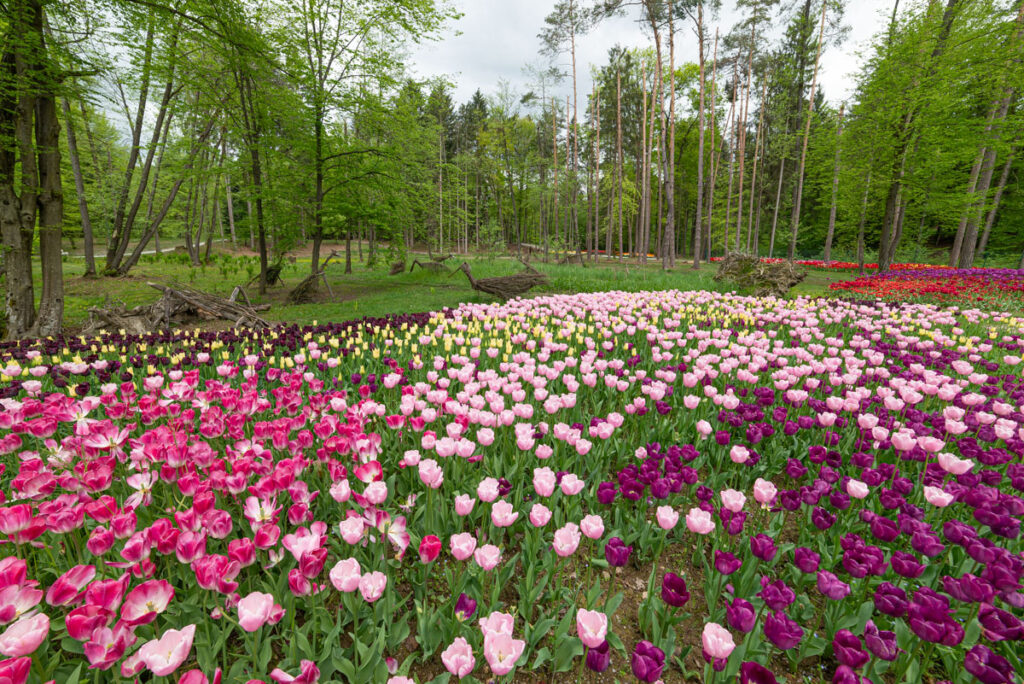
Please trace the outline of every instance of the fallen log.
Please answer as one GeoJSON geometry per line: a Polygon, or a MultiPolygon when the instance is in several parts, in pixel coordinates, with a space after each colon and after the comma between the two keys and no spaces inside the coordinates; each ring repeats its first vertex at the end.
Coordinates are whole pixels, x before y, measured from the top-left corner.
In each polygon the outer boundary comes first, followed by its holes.
{"type": "Polygon", "coordinates": [[[457,270],[466,274],[472,289],[492,295],[507,300],[525,293],[535,286],[546,283],[548,277],[529,266],[522,272],[506,276],[485,278],[477,280],[473,277],[468,263],[463,262],[457,270]]]}

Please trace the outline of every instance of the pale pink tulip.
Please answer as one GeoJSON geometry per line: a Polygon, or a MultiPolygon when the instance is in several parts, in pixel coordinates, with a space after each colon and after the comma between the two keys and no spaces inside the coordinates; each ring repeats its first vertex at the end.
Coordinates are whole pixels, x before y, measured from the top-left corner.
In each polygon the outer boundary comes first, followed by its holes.
{"type": "Polygon", "coordinates": [[[269,620],[274,607],[274,597],[270,593],[254,592],[239,600],[237,605],[239,625],[247,632],[255,632],[269,620]]]}
{"type": "Polygon", "coordinates": [[[458,560],[465,560],[472,556],[477,545],[477,541],[473,535],[469,533],[459,533],[450,537],[450,550],[453,556],[458,560]]]}
{"type": "Polygon", "coordinates": [[[665,530],[671,530],[677,525],[680,515],[673,507],[666,505],[662,505],[657,508],[656,515],[656,519],[659,526],[665,530]]]}
{"type": "Polygon", "coordinates": [[[557,483],[557,479],[555,473],[547,466],[542,468],[535,468],[533,472],[533,485],[536,492],[539,496],[548,497],[552,495],[557,483]]]}
{"type": "Polygon", "coordinates": [[[601,646],[606,637],[608,629],[608,618],[606,614],[602,612],[583,609],[577,610],[577,629],[579,638],[587,648],[595,648],[601,646]]]}
{"type": "Polygon", "coordinates": [[[517,640],[506,634],[500,634],[495,636],[485,638],[484,647],[484,654],[493,673],[500,677],[512,671],[525,649],[525,641],[517,640]]]}
{"type": "Polygon", "coordinates": [[[702,642],[704,651],[709,657],[717,659],[727,659],[735,648],[735,643],[730,632],[720,625],[716,623],[707,623],[702,633],[702,642]]]}
{"type": "Polygon", "coordinates": [[[574,523],[570,522],[555,532],[552,545],[557,555],[562,557],[566,557],[573,554],[578,547],[581,540],[580,528],[574,523]]]}
{"type": "Polygon", "coordinates": [[[723,506],[728,510],[734,513],[740,512],[745,504],[746,500],[746,496],[740,491],[732,489],[727,489],[720,492],[720,496],[723,506]]]}
{"type": "Polygon", "coordinates": [[[938,487],[930,486],[924,486],[924,493],[925,499],[931,504],[937,507],[946,507],[955,500],[955,496],[938,487]]]}
{"type": "Polygon", "coordinates": [[[169,629],[163,632],[162,637],[150,641],[142,645],[138,652],[142,663],[156,676],[168,676],[178,668],[186,659],[191,651],[196,625],[191,624],[180,630],[169,629]]]}
{"type": "Polygon", "coordinates": [[[580,529],[584,536],[590,539],[600,539],[604,533],[604,523],[602,518],[598,515],[591,514],[583,518],[580,523],[580,529]]]}
{"type": "Polygon", "coordinates": [[[498,565],[501,559],[501,550],[496,546],[491,544],[487,544],[477,549],[476,549],[473,555],[475,562],[485,571],[490,571],[498,565]]]}
{"type": "Polygon", "coordinates": [[[543,527],[548,523],[552,515],[551,511],[547,507],[539,503],[535,503],[531,509],[529,517],[531,524],[536,527],[543,527]]]}
{"type": "Polygon", "coordinates": [[[442,661],[448,672],[460,679],[465,677],[472,673],[476,663],[472,648],[466,639],[462,637],[456,637],[452,644],[442,652],[441,657],[442,661]]]}
{"type": "Polygon", "coordinates": [[[511,526],[519,516],[519,513],[515,512],[513,506],[506,501],[502,500],[492,504],[491,516],[492,522],[498,528],[511,526]]]}
{"type": "Polygon", "coordinates": [[[455,511],[458,516],[463,517],[470,514],[475,504],[475,499],[466,494],[462,494],[455,497],[455,511]]]}
{"type": "Polygon", "coordinates": [[[477,492],[477,496],[480,500],[488,503],[492,502],[498,497],[499,491],[499,485],[498,480],[492,477],[487,477],[478,485],[477,492]]]}
{"type": "Polygon", "coordinates": [[[38,613],[32,616],[23,617],[9,626],[0,637],[0,653],[9,657],[21,657],[30,655],[40,646],[47,636],[50,625],[50,619],[43,613],[38,613]]]}
{"type": "Polygon", "coordinates": [[[375,571],[363,575],[360,579],[359,586],[359,590],[365,601],[372,603],[379,599],[383,594],[387,584],[387,577],[383,572],[375,571]]]}
{"type": "Polygon", "coordinates": [[[846,491],[849,496],[858,499],[863,499],[867,497],[870,492],[868,485],[860,480],[850,479],[846,485],[846,491]]]}
{"type": "Polygon", "coordinates": [[[970,471],[974,467],[974,462],[969,459],[962,459],[948,452],[940,452],[937,457],[940,467],[947,472],[954,475],[961,475],[970,471]]]}
{"type": "Polygon", "coordinates": [[[355,591],[359,588],[359,584],[361,577],[361,566],[355,558],[349,558],[347,559],[339,560],[334,566],[329,573],[329,578],[334,587],[338,590],[347,593],[355,591]]]}
{"type": "Polygon", "coordinates": [[[777,494],[777,487],[772,483],[762,478],[758,478],[755,482],[753,490],[755,500],[763,506],[768,506],[773,502],[777,494]]]}
{"type": "Polygon", "coordinates": [[[563,494],[569,496],[577,494],[582,490],[586,483],[573,473],[567,473],[562,478],[560,485],[563,494]]]}
{"type": "Polygon", "coordinates": [[[511,614],[494,611],[486,617],[479,620],[479,624],[485,638],[500,635],[512,636],[514,629],[514,616],[511,614]]]}
{"type": "Polygon", "coordinates": [[[749,460],[749,450],[745,447],[741,445],[733,445],[730,450],[729,454],[730,458],[734,463],[743,464],[749,460]]]}
{"type": "Polygon", "coordinates": [[[716,527],[710,513],[699,508],[693,507],[686,516],[686,524],[688,529],[692,532],[699,534],[705,535],[711,532],[716,527]]]}

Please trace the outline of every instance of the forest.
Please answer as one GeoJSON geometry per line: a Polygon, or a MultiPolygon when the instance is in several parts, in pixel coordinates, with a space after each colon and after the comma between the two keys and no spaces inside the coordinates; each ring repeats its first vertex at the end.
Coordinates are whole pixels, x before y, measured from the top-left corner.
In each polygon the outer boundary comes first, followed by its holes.
{"type": "Polygon", "coordinates": [[[292,3],[243,0],[3,0],[0,4],[0,208],[8,337],[56,335],[63,325],[63,261],[82,255],[88,277],[125,277],[148,251],[177,246],[196,265],[209,258],[215,240],[247,246],[259,254],[261,292],[270,266],[296,247],[311,248],[311,274],[321,269],[324,241],[346,241],[345,268],[351,270],[353,241],[367,245],[366,262],[384,266],[412,250],[442,254],[495,250],[582,263],[615,258],[680,270],[736,250],[761,256],[875,263],[881,272],[900,261],[1024,267],[1024,202],[1021,173],[1024,2],[991,0],[893,0],[890,17],[863,53],[851,97],[838,103],[821,71],[821,57],[847,40],[846,15],[857,7],[846,0],[735,0],[736,23],[723,26],[721,3],[698,0],[557,0],[537,32],[541,61],[525,46],[523,64],[532,64],[529,89],[483,83],[467,101],[457,102],[448,75],[414,78],[408,62],[411,46],[441,39],[459,22],[459,11],[443,0],[301,0],[292,3]],[[613,15],[630,17],[646,29],[647,46],[613,46],[602,64],[583,64],[577,58],[578,41],[613,15]],[[697,62],[680,60],[682,46],[696,46],[697,62]],[[585,71],[593,76],[590,93],[578,87],[585,71]]]}

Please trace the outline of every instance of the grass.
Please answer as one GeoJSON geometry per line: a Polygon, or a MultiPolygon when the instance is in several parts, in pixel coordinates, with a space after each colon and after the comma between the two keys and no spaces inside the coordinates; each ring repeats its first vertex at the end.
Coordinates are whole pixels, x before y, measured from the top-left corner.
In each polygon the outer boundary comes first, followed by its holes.
{"type": "MultiPolygon", "coordinates": [[[[271,303],[271,308],[262,314],[269,320],[302,324],[396,313],[437,310],[467,302],[490,302],[492,297],[473,291],[464,275],[435,274],[419,269],[389,277],[385,263],[372,270],[353,262],[353,274],[345,275],[343,263],[331,263],[327,272],[333,298],[322,285],[316,302],[299,305],[286,304],[287,293],[309,274],[309,257],[284,264],[283,285],[274,286],[263,298],[257,295],[255,286],[246,289],[253,303],[271,303]]],[[[254,258],[220,254],[214,264],[194,268],[178,255],[147,256],[124,278],[84,278],[84,263],[73,258],[64,262],[66,326],[73,331],[82,327],[89,319],[88,308],[102,305],[107,298],[122,301],[128,308],[153,301],[159,294],[146,283],[176,281],[227,297],[235,286],[246,283],[254,271],[254,258]]],[[[630,263],[607,262],[588,266],[534,263],[535,268],[548,275],[549,284],[530,290],[532,295],[617,290],[632,291],[664,289],[730,291],[731,286],[713,281],[715,266],[706,264],[695,272],[687,262],[679,262],[676,269],[667,273],[653,260],[646,267],[630,263]]],[[[479,256],[468,259],[476,278],[511,274],[521,269],[517,262],[506,257],[479,256]]],[[[827,295],[829,283],[856,274],[809,271],[806,280],[794,289],[794,295],[827,295]]],[[[452,267],[460,263],[454,259],[447,263],[452,267]]]]}

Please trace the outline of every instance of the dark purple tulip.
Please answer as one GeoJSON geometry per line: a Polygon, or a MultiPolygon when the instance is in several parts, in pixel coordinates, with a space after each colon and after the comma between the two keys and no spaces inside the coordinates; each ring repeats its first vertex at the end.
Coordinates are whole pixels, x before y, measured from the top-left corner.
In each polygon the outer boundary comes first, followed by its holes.
{"type": "Polygon", "coordinates": [[[849,595],[851,590],[849,585],[841,581],[835,574],[828,571],[819,570],[817,574],[817,586],[820,592],[828,599],[837,601],[842,599],[849,595]]]}
{"type": "Polygon", "coordinates": [[[475,613],[477,606],[477,602],[465,593],[461,593],[455,605],[455,617],[461,622],[472,619],[475,613]]]}
{"type": "Polygon", "coordinates": [[[959,520],[949,520],[943,526],[943,534],[949,542],[960,545],[964,545],[967,542],[977,537],[977,531],[972,527],[959,520]]]}
{"type": "Polygon", "coordinates": [[[839,666],[835,672],[832,680],[833,684],[872,684],[871,680],[865,677],[858,675],[854,669],[844,664],[839,666]]]}
{"type": "Polygon", "coordinates": [[[798,424],[792,421],[787,420],[784,425],[783,429],[783,433],[787,436],[791,436],[797,433],[799,429],[798,424]]]}
{"type": "Polygon", "coordinates": [[[795,601],[795,592],[785,584],[784,580],[777,580],[773,582],[769,582],[767,577],[762,577],[761,582],[762,586],[762,590],[758,595],[772,611],[783,610],[795,601]]]}
{"type": "Polygon", "coordinates": [[[803,637],[804,631],[798,624],[787,616],[784,612],[778,611],[772,613],[765,619],[764,634],[775,646],[782,650],[788,650],[798,645],[803,637]]]}
{"type": "Polygon", "coordinates": [[[872,535],[882,542],[891,542],[899,536],[900,532],[898,525],[890,519],[883,516],[875,516],[870,523],[870,528],[872,535]]]}
{"type": "Polygon", "coordinates": [[[613,537],[606,543],[605,550],[605,558],[609,565],[613,567],[623,567],[628,561],[633,548],[634,547],[625,545],[622,539],[618,537],[613,537]]]}
{"type": "Polygon", "coordinates": [[[788,511],[794,511],[800,509],[802,502],[800,496],[799,491],[795,490],[783,490],[778,496],[781,507],[788,511]]]}
{"type": "Polygon", "coordinates": [[[803,477],[808,471],[807,467],[802,464],[798,459],[791,458],[787,461],[786,474],[792,479],[797,480],[803,477]]]}
{"type": "Polygon", "coordinates": [[[744,633],[748,633],[754,628],[757,615],[752,604],[744,599],[740,598],[736,598],[729,604],[727,604],[726,609],[727,622],[732,628],[744,633]]]}
{"type": "Polygon", "coordinates": [[[729,444],[730,440],[730,436],[729,432],[720,430],[715,432],[715,440],[718,445],[723,446],[729,444]]]}
{"type": "Polygon", "coordinates": [[[815,507],[812,512],[811,520],[814,526],[823,531],[829,529],[836,522],[836,516],[821,507],[815,507]]]}
{"type": "Polygon", "coordinates": [[[1013,640],[1024,640],[1024,622],[1011,613],[983,602],[978,615],[978,619],[981,624],[984,637],[990,641],[1013,640]]]}
{"type": "Polygon", "coordinates": [[[875,590],[874,597],[874,603],[877,610],[882,613],[895,618],[901,617],[906,614],[908,605],[907,596],[904,590],[888,582],[884,582],[875,590]]]}
{"type": "Polygon", "coordinates": [[[912,548],[922,554],[929,557],[936,557],[944,551],[945,547],[935,534],[924,532],[923,530],[919,530],[912,535],[911,544],[912,548]]]}
{"type": "Polygon", "coordinates": [[[913,579],[919,577],[924,571],[926,566],[917,561],[916,557],[912,554],[900,551],[895,551],[891,558],[891,565],[894,572],[899,575],[906,578],[913,579]]]}
{"type": "Polygon", "coordinates": [[[778,684],[777,679],[771,671],[758,663],[750,661],[746,661],[741,664],[739,675],[739,680],[740,684],[778,684]]]}
{"type": "Polygon", "coordinates": [[[662,583],[661,598],[666,604],[677,608],[683,607],[689,600],[690,596],[684,579],[672,572],[667,572],[664,577],[662,583]]]}
{"type": "Polygon", "coordinates": [[[664,668],[665,655],[663,651],[645,639],[637,644],[632,655],[631,662],[632,671],[635,677],[642,682],[652,683],[658,680],[664,668]]]}
{"type": "Polygon", "coordinates": [[[964,639],[964,629],[960,624],[947,618],[933,619],[920,615],[915,608],[917,604],[911,603],[908,609],[908,623],[912,630],[920,639],[933,643],[938,643],[949,646],[956,646],[964,639]]]}
{"type": "Polygon", "coordinates": [[[854,669],[858,669],[868,662],[870,657],[866,651],[864,651],[860,638],[847,629],[842,629],[837,632],[832,643],[833,651],[838,661],[842,664],[854,669]]]}
{"type": "Polygon", "coordinates": [[[671,492],[671,483],[665,478],[657,478],[651,485],[651,494],[657,499],[662,500],[668,497],[671,492]]]}
{"type": "Polygon", "coordinates": [[[938,620],[947,618],[950,612],[950,606],[949,599],[945,596],[928,587],[920,587],[915,592],[911,602],[911,606],[919,616],[933,620],[938,620]]]}
{"type": "Polygon", "coordinates": [[[1006,659],[995,653],[989,648],[981,644],[976,644],[965,655],[964,664],[965,670],[974,676],[984,684],[1001,684],[1014,682],[1014,669],[1006,659]]]}
{"type": "Polygon", "coordinates": [[[755,557],[767,562],[771,561],[777,555],[777,549],[772,538],[764,534],[758,534],[750,538],[750,545],[751,551],[755,557]]]}
{"type": "Polygon", "coordinates": [[[959,601],[971,603],[984,603],[991,602],[996,592],[990,583],[968,572],[959,579],[948,576],[943,577],[943,587],[946,593],[959,601]]]}
{"type": "Polygon", "coordinates": [[[809,574],[817,571],[820,564],[820,555],[814,551],[806,547],[797,547],[794,551],[794,563],[801,572],[809,574]]]}
{"type": "Polygon", "coordinates": [[[887,661],[894,661],[901,650],[897,645],[895,633],[891,631],[887,631],[879,630],[872,620],[868,620],[865,627],[864,634],[864,643],[868,650],[878,658],[887,661]]]}
{"type": "Polygon", "coordinates": [[[739,570],[742,565],[742,560],[738,558],[734,555],[728,552],[716,551],[715,556],[715,567],[718,572],[726,576],[730,575],[739,570]]]}
{"type": "Polygon", "coordinates": [[[609,505],[614,502],[616,494],[616,488],[614,483],[610,482],[603,482],[599,484],[597,492],[597,499],[602,504],[609,505]]]}
{"type": "Polygon", "coordinates": [[[586,657],[586,664],[589,669],[598,673],[603,672],[609,667],[610,661],[610,653],[609,644],[606,639],[600,646],[588,649],[586,657]]]}
{"type": "Polygon", "coordinates": [[[698,487],[696,493],[696,497],[698,501],[705,502],[709,501],[714,495],[714,491],[710,488],[704,485],[698,487]]]}

